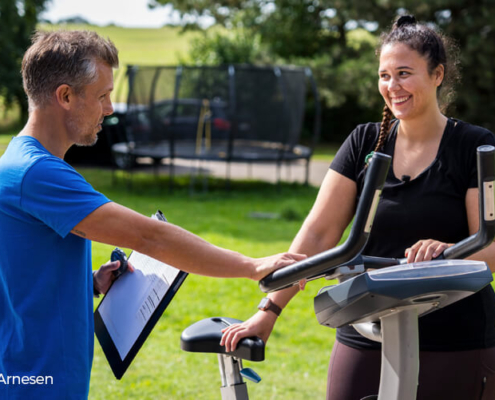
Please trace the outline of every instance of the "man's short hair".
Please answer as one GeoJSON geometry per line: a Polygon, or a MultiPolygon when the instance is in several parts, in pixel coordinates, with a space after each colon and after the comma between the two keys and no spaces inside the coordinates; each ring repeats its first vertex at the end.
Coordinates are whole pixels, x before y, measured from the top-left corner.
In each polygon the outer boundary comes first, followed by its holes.
{"type": "Polygon", "coordinates": [[[118,56],[118,51],[113,43],[100,37],[96,32],[88,31],[60,31],[51,32],[39,31],[33,35],[32,44],[23,57],[22,67],[23,87],[28,97],[30,109],[41,108],[50,102],[52,95],[60,85],[66,84],[72,87],[77,93],[81,93],[86,85],[93,83],[98,79],[97,66],[98,61],[103,62],[113,68],[117,68],[119,63],[118,56]]]}

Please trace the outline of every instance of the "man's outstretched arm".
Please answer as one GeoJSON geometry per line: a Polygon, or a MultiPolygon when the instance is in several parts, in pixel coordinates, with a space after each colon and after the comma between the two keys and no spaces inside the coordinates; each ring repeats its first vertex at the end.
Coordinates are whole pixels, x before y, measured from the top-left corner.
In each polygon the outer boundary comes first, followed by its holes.
{"type": "Polygon", "coordinates": [[[305,258],[305,256],[297,254],[284,253],[264,258],[254,259],[233,251],[227,250],[213,245],[193,234],[175,225],[155,220],[144,216],[132,210],[118,204],[110,202],[95,210],[74,227],[72,233],[91,240],[108,244],[132,249],[187,272],[203,275],[218,277],[242,277],[259,280],[274,270],[305,258]]]}

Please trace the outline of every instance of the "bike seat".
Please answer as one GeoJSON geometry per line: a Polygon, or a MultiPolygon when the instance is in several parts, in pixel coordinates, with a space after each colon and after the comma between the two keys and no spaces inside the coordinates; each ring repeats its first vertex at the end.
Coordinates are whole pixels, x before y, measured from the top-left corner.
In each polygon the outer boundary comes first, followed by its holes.
{"type": "Polygon", "coordinates": [[[221,330],[235,323],[242,323],[243,321],[231,318],[221,317],[212,317],[194,323],[183,331],[181,337],[181,349],[188,352],[209,353],[226,354],[241,359],[252,361],[264,361],[264,354],[265,344],[259,337],[250,337],[241,339],[233,352],[225,352],[225,346],[220,346],[220,342],[222,335],[221,330]]]}

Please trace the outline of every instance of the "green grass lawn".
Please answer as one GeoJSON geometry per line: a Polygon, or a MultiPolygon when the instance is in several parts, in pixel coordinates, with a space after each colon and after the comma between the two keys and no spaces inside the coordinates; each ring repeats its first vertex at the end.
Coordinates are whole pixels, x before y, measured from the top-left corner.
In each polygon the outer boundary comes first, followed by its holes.
{"type": "Polygon", "coordinates": [[[149,65],[174,65],[182,58],[187,59],[187,53],[189,49],[189,40],[200,33],[189,32],[182,35],[180,27],[145,28],[125,28],[114,26],[101,27],[94,25],[76,25],[72,24],[60,25],[41,24],[40,28],[46,30],[56,30],[60,29],[75,30],[79,29],[96,31],[100,35],[113,41],[119,51],[119,57],[122,67],[128,64],[149,65]]]}
{"type": "MultiPolygon", "coordinates": [[[[110,172],[91,169],[80,170],[94,186],[112,199],[147,216],[161,208],[169,220],[197,234],[216,245],[236,250],[251,256],[260,257],[287,250],[304,217],[309,211],[317,192],[316,188],[284,183],[278,192],[275,185],[257,182],[234,182],[230,193],[223,190],[224,181],[210,180],[208,192],[189,196],[187,178],[178,178],[173,196],[168,191],[168,182],[164,177],[156,181],[153,176],[139,175],[133,177],[133,191],[128,191],[123,181],[112,187],[110,172]],[[254,211],[296,216],[295,220],[278,219],[274,220],[253,219],[248,216],[254,211]]],[[[239,279],[216,279],[190,275],[122,380],[115,380],[99,345],[95,345],[95,352],[90,395],[90,399],[218,399],[220,382],[216,356],[212,354],[195,354],[181,351],[179,343],[181,331],[192,323],[207,317],[224,316],[245,319],[253,314],[262,295],[255,282],[239,279]]],[[[250,384],[249,391],[253,399],[315,399],[324,397],[327,366],[335,331],[319,326],[314,316],[312,299],[325,281],[309,283],[306,291],[297,296],[280,318],[267,348],[266,359],[263,363],[244,363],[257,371],[263,379],[258,385],[250,384]]],[[[108,260],[112,247],[93,243],[95,267],[108,260]]]]}

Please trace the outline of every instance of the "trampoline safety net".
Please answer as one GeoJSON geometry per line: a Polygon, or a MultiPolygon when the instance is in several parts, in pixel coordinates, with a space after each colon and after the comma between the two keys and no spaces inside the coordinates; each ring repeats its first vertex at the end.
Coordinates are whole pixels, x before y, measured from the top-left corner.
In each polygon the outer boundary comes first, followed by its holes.
{"type": "Polygon", "coordinates": [[[172,158],[259,162],[280,162],[304,159],[309,163],[313,147],[319,135],[319,109],[315,110],[312,145],[303,147],[300,143],[307,97],[313,95],[315,107],[319,104],[316,86],[310,68],[236,66],[231,65],[222,67],[172,67],[128,66],[127,71],[128,96],[127,104],[116,105],[116,109],[125,117],[125,141],[112,145],[112,151],[117,162],[125,158],[150,157],[155,159],[172,158]]]}

